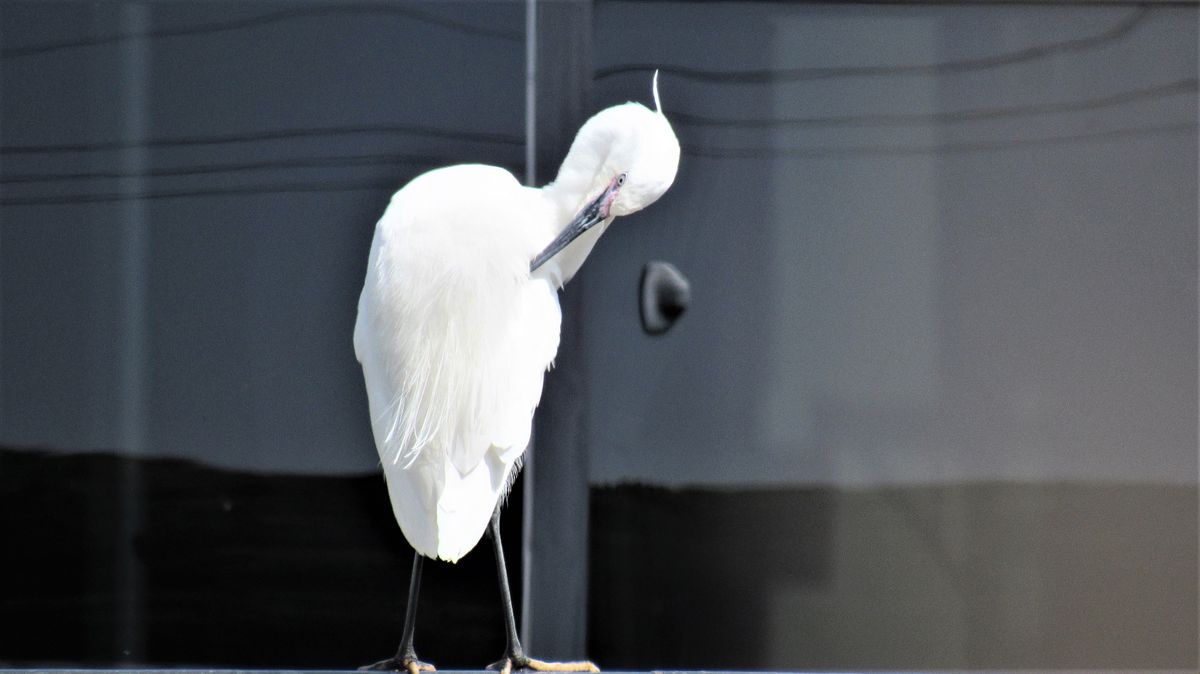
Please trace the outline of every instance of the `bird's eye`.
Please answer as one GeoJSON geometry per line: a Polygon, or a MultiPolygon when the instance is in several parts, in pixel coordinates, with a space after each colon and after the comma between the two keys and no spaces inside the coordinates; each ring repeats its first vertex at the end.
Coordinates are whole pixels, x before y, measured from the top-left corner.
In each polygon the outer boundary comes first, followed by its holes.
{"type": "Polygon", "coordinates": [[[617,178],[616,182],[617,186],[621,186],[625,183],[627,174],[622,172],[617,178]]]}

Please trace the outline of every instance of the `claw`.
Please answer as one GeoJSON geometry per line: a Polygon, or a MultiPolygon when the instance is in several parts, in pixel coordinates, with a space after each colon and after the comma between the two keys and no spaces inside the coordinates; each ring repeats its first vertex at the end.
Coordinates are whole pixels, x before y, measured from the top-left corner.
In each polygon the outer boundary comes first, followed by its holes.
{"type": "Polygon", "coordinates": [[[563,662],[549,662],[532,659],[528,659],[524,664],[522,669],[528,669],[536,671],[549,672],[582,672],[597,673],[601,671],[595,664],[589,661],[563,662]]]}
{"type": "Polygon", "coordinates": [[[507,657],[488,666],[488,670],[496,671],[500,674],[512,674],[513,670],[545,672],[580,672],[597,673],[601,670],[593,663],[589,661],[563,662],[550,662],[524,657],[507,657]]]}
{"type": "Polygon", "coordinates": [[[423,671],[432,672],[436,672],[436,668],[431,664],[426,663],[414,660],[411,660],[405,663],[409,674],[418,674],[423,671]]]}

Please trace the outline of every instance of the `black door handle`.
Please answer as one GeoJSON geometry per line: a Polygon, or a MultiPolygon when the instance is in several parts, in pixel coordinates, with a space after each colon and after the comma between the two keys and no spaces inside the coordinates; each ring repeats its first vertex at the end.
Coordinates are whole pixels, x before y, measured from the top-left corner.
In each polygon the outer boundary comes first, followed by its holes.
{"type": "Polygon", "coordinates": [[[687,279],[675,266],[663,261],[651,261],[646,264],[642,273],[640,293],[640,314],[643,328],[648,335],[660,335],[666,332],[686,310],[690,302],[690,285],[687,279]]]}

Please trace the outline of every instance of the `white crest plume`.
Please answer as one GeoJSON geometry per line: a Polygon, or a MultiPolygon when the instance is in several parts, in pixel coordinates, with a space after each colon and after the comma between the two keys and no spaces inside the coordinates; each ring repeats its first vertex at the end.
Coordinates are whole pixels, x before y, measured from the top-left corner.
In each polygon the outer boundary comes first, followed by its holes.
{"type": "Polygon", "coordinates": [[[658,114],[662,115],[661,104],[657,84],[659,71],[657,68],[654,73],[652,87],[654,100],[656,105],[656,110],[658,114]]]}

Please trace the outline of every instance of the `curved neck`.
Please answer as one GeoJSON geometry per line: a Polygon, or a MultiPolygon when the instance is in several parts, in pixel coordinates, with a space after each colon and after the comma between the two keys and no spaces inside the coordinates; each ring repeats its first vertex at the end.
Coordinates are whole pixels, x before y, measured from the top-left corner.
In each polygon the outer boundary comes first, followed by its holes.
{"type": "MultiPolygon", "coordinates": [[[[540,189],[555,213],[555,226],[553,235],[557,236],[576,216],[603,185],[598,185],[598,175],[606,158],[600,154],[595,142],[579,142],[587,136],[581,131],[560,168],[555,180],[540,189]]],[[[583,234],[541,267],[535,275],[551,279],[560,287],[570,280],[582,265],[601,235],[612,221],[611,217],[583,234]]]]}
{"type": "Polygon", "coordinates": [[[608,132],[602,128],[590,122],[583,127],[572,144],[558,171],[554,181],[544,186],[543,191],[562,207],[572,209],[573,216],[599,186],[598,176],[606,160],[608,132]]]}

